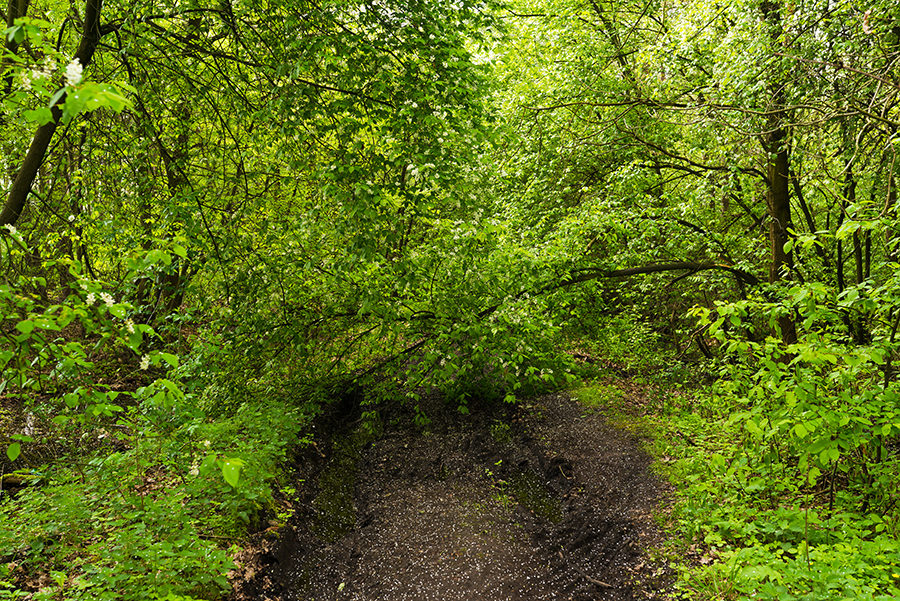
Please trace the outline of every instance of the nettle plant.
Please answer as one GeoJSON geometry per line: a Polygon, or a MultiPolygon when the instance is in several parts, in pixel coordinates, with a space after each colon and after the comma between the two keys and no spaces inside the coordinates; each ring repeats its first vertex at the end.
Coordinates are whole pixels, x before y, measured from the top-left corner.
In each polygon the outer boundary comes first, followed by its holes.
{"type": "MultiPolygon", "coordinates": [[[[692,311],[729,357],[718,391],[738,406],[730,422],[743,425],[746,446],[764,450],[758,457],[763,464],[792,465],[803,480],[795,484],[814,486],[821,480],[849,479],[860,484],[859,492],[870,502],[887,500],[885,487],[890,483],[877,477],[888,458],[885,443],[900,433],[900,411],[896,402],[900,398],[891,359],[896,347],[896,307],[893,278],[879,289],[850,288],[841,293],[822,283],[809,283],[786,288],[782,301],[772,301],[759,296],[732,303],[718,303],[714,310],[700,308],[692,311]],[[871,339],[862,344],[854,340],[846,324],[864,312],[871,327],[871,339]],[[786,345],[778,334],[779,321],[789,315],[798,326],[798,341],[786,345]]],[[[833,505],[835,490],[831,487],[829,503],[833,505]]]]}
{"type": "MultiPolygon", "coordinates": [[[[231,566],[229,552],[202,538],[208,532],[237,532],[272,500],[267,485],[299,426],[286,408],[238,411],[233,420],[212,425],[192,395],[185,393],[177,378],[178,357],[161,349],[164,343],[151,326],[136,321],[140,314],[131,303],[122,300],[147,272],[164,267],[185,251],[175,243],[165,251],[140,251],[122,261],[124,277],[118,287],[83,275],[81,263],[70,259],[31,264],[34,254],[14,227],[0,228],[0,356],[0,392],[25,419],[18,432],[3,432],[6,457],[13,468],[32,467],[24,474],[42,485],[28,487],[0,505],[0,519],[6,526],[0,534],[0,556],[16,559],[28,572],[59,578],[55,586],[45,586],[35,598],[97,599],[148,598],[146,591],[154,591],[163,599],[169,591],[216,598],[228,585],[225,574],[231,566]],[[39,466],[47,446],[74,457],[62,467],[39,466]],[[115,380],[126,381],[124,392],[110,389],[115,380]],[[131,392],[128,383],[145,383],[131,392]],[[257,443],[274,434],[274,442],[257,443]],[[272,430],[276,412],[280,425],[272,430]]],[[[0,568],[0,598],[20,596],[12,577],[0,568]]]]}
{"type": "Polygon", "coordinates": [[[719,549],[720,560],[703,572],[703,577],[717,583],[719,599],[741,595],[791,599],[882,599],[897,594],[898,524],[896,493],[898,460],[893,445],[900,431],[900,398],[894,365],[900,309],[896,269],[889,265],[880,285],[867,282],[841,290],[819,282],[772,287],[746,299],[692,310],[725,355],[720,379],[713,388],[723,428],[731,441],[701,461],[686,496],[685,515],[705,524],[699,533],[705,543],[719,549]],[[797,327],[797,342],[784,342],[780,327],[789,316],[797,327]]]}

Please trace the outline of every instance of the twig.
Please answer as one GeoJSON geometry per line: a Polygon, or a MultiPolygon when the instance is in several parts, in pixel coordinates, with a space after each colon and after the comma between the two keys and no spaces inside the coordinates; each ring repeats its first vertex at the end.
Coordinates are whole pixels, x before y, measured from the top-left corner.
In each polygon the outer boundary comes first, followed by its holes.
{"type": "Polygon", "coordinates": [[[575,568],[577,572],[583,576],[587,581],[593,584],[603,588],[614,588],[613,585],[604,582],[593,578],[586,574],[586,573],[576,566],[575,568]]]}

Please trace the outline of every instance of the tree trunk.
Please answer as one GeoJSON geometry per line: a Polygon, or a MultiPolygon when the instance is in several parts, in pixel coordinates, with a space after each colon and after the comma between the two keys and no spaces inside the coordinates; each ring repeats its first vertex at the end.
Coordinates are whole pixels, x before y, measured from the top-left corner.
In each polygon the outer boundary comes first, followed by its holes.
{"type": "MultiPolygon", "coordinates": [[[[771,260],[768,280],[772,283],[780,281],[784,270],[792,268],[792,256],[784,248],[790,237],[788,230],[792,227],[790,199],[790,173],[789,134],[785,121],[785,93],[786,79],[781,72],[774,74],[769,88],[770,100],[767,110],[767,127],[762,140],[767,162],[767,209],[769,217],[769,236],[771,260]]],[[[781,4],[776,1],[765,1],[759,7],[769,28],[770,38],[773,49],[781,42],[782,29],[781,4]]],[[[783,342],[788,345],[797,341],[796,327],[791,316],[784,316],[778,319],[783,342]]]]}
{"type": "MultiPolygon", "coordinates": [[[[23,210],[39,169],[43,162],[62,115],[61,105],[65,102],[66,95],[64,94],[52,108],[52,120],[37,129],[27,154],[15,178],[0,216],[0,226],[15,224],[23,210]]],[[[86,0],[82,37],[75,56],[84,68],[89,65],[102,35],[100,24],[102,0],[86,0]]]]}

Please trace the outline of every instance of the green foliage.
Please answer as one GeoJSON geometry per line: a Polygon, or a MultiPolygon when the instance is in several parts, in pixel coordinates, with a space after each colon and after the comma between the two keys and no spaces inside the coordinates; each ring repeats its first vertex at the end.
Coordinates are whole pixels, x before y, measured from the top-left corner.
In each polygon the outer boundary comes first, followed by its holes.
{"type": "MultiPolygon", "coordinates": [[[[37,471],[28,488],[0,503],[0,519],[6,525],[0,538],[0,555],[8,564],[22,566],[4,580],[3,598],[23,596],[22,583],[50,573],[55,583],[34,593],[40,599],[145,599],[149,593],[214,599],[227,589],[231,552],[217,544],[221,538],[236,540],[272,505],[272,484],[291,447],[297,443],[307,419],[298,409],[275,400],[241,404],[227,416],[212,422],[192,392],[185,393],[176,376],[157,378],[131,392],[120,392],[98,382],[98,367],[113,353],[126,349],[131,358],[126,360],[132,375],[179,368],[179,357],[173,353],[147,347],[161,340],[149,325],[134,322],[134,307],[113,297],[122,291],[82,275],[82,264],[69,260],[44,264],[45,270],[63,266],[69,295],[60,302],[48,303],[46,278],[16,274],[15,265],[29,252],[18,232],[8,227],[2,240],[6,270],[0,292],[6,340],[0,383],[7,397],[43,421],[36,435],[11,434],[5,457],[14,465],[25,461],[37,471]],[[72,455],[51,465],[39,466],[36,452],[50,444],[72,455]]],[[[139,280],[142,273],[172,262],[172,256],[160,250],[130,260],[127,280],[139,280]]]]}
{"type": "MultiPolygon", "coordinates": [[[[897,515],[892,507],[864,504],[866,486],[849,486],[842,480],[855,477],[853,471],[835,471],[839,479],[826,483],[795,458],[761,449],[740,419],[731,417],[740,405],[740,400],[717,388],[667,394],[657,413],[627,414],[628,426],[652,437],[651,449],[659,458],[656,468],[677,486],[677,499],[666,522],[680,535],[670,542],[672,556],[682,558],[678,587],[685,599],[746,599],[759,597],[794,600],[857,599],[885,599],[897,596],[900,550],[897,540],[897,515]],[[833,505],[829,506],[827,495],[836,490],[833,505]]],[[[574,392],[590,408],[601,398],[613,415],[623,410],[621,396],[609,393],[607,387],[588,386],[574,392]]],[[[887,482],[896,480],[896,460],[871,468],[870,474],[887,482]]],[[[863,485],[864,474],[856,473],[863,485]]]]}
{"type": "MultiPolygon", "coordinates": [[[[709,397],[673,412],[667,434],[701,443],[668,466],[684,487],[680,523],[697,542],[721,549],[711,568],[684,575],[712,596],[875,598],[891,594],[895,538],[897,406],[896,362],[900,299],[896,262],[897,97],[893,80],[898,48],[897,7],[888,2],[828,7],[773,2],[611,3],[564,0],[353,1],[238,3],[105,3],[96,32],[82,23],[88,5],[36,0],[4,27],[0,77],[1,189],[11,189],[40,126],[58,122],[22,210],[0,234],[0,391],[10,414],[0,435],[9,465],[36,469],[44,483],[0,504],[12,527],[1,552],[54,582],[42,597],[101,598],[115,594],[175,599],[219,596],[228,559],[213,537],[239,538],[270,506],[279,464],[325,405],[356,390],[369,434],[378,432],[377,403],[438,390],[463,412],[567,384],[577,369],[563,349],[578,348],[620,370],[650,372],[671,385],[689,374],[679,358],[718,366],[719,381],[709,397]],[[84,73],[73,59],[86,32],[102,36],[84,73]],[[774,212],[776,182],[787,188],[787,217],[774,212]],[[834,576],[841,560],[850,567],[843,585],[834,576]],[[787,170],[772,161],[786,154],[787,170]]],[[[595,407],[625,402],[620,387],[595,384],[577,393],[595,407]]],[[[0,571],[0,597],[17,598],[20,575],[0,571]]]]}
{"type": "MultiPolygon", "coordinates": [[[[272,506],[272,482],[304,423],[293,409],[274,401],[244,408],[231,417],[210,423],[189,398],[177,394],[177,403],[161,412],[160,398],[148,395],[128,414],[136,421],[123,423],[131,434],[127,451],[103,452],[44,469],[39,486],[30,487],[0,506],[0,517],[6,525],[0,539],[0,557],[24,565],[31,574],[58,571],[66,575],[59,586],[40,591],[47,599],[146,599],[148,593],[186,595],[198,598],[214,598],[229,587],[225,574],[232,567],[230,551],[219,546],[219,538],[238,539],[254,519],[272,506]]],[[[153,385],[170,391],[171,382],[153,385]]]]}
{"type": "Polygon", "coordinates": [[[73,61],[55,45],[53,24],[45,20],[26,17],[15,18],[13,25],[3,31],[3,37],[10,44],[17,46],[24,44],[31,50],[25,58],[10,52],[6,54],[0,75],[10,83],[14,81],[18,84],[14,91],[8,90],[3,96],[3,111],[29,124],[44,125],[59,118],[65,124],[82,114],[104,108],[117,113],[132,107],[132,101],[126,96],[135,89],[122,82],[104,83],[82,82],[82,65],[73,61]],[[52,111],[58,104],[59,111],[55,117],[52,111]],[[56,72],[61,72],[63,77],[58,76],[56,72]]]}

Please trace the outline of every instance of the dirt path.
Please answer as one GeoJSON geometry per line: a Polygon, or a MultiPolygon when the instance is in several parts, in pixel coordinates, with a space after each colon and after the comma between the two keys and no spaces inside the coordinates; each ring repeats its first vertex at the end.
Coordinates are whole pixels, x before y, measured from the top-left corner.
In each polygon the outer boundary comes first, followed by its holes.
{"type": "Polygon", "coordinates": [[[428,411],[433,421],[428,433],[397,426],[370,445],[336,444],[318,474],[317,485],[302,513],[255,567],[256,575],[241,584],[238,599],[297,601],[379,600],[390,601],[463,601],[620,600],[661,598],[669,575],[665,566],[652,563],[644,551],[659,541],[651,514],[666,493],[666,487],[648,472],[649,459],[632,437],[608,426],[600,414],[588,414],[565,395],[548,395],[507,414],[477,412],[468,418],[436,406],[428,411]]]}

